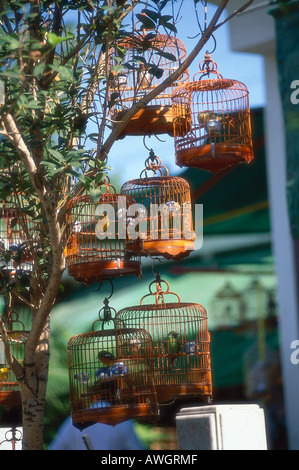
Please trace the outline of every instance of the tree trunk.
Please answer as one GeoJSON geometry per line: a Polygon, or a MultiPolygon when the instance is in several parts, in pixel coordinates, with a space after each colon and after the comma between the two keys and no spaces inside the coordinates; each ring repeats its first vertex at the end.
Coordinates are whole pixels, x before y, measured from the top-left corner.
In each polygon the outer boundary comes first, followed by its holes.
{"type": "Polygon", "coordinates": [[[49,353],[49,319],[45,327],[35,354],[35,362],[31,364],[24,362],[24,378],[20,385],[22,401],[23,437],[23,450],[43,450],[44,415],[46,400],[46,392],[48,377],[49,353]]]}

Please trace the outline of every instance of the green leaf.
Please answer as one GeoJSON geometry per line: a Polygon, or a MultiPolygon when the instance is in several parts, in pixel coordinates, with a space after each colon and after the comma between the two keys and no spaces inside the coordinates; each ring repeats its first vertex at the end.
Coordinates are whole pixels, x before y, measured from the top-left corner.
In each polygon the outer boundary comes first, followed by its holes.
{"type": "Polygon", "coordinates": [[[93,202],[94,203],[96,204],[101,196],[102,192],[102,190],[98,188],[93,188],[89,190],[89,194],[93,202]]]}

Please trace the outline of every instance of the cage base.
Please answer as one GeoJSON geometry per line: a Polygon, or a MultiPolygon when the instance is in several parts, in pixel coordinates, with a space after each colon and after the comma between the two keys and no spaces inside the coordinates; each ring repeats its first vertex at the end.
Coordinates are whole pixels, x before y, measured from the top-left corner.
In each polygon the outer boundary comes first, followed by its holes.
{"type": "Polygon", "coordinates": [[[15,407],[21,405],[22,401],[21,399],[21,395],[20,391],[13,390],[15,391],[0,391],[0,405],[10,407],[15,407]]]}
{"type": "MultiPolygon", "coordinates": [[[[120,138],[127,136],[141,136],[149,134],[167,134],[172,137],[174,136],[172,106],[167,106],[149,105],[137,112],[131,119],[122,131],[119,137],[120,138]]],[[[112,118],[117,121],[121,121],[127,111],[120,111],[112,118]]]]}
{"type": "Polygon", "coordinates": [[[72,421],[74,426],[79,429],[82,430],[94,424],[99,423],[115,426],[116,425],[127,420],[142,418],[151,418],[155,420],[159,414],[157,405],[153,409],[150,404],[144,404],[130,405],[117,405],[84,410],[72,411],[72,421]]]}
{"type": "Polygon", "coordinates": [[[214,154],[212,151],[212,145],[210,144],[180,150],[176,150],[176,164],[181,167],[193,167],[209,171],[215,174],[227,168],[236,166],[242,163],[250,163],[254,157],[253,156],[253,150],[250,145],[242,144],[232,144],[229,143],[225,144],[215,144],[214,149],[214,154]]]}
{"type": "Polygon", "coordinates": [[[79,263],[68,266],[68,271],[70,276],[74,277],[77,281],[82,282],[89,284],[114,277],[118,277],[130,275],[137,275],[140,279],[142,276],[141,267],[140,263],[136,261],[114,260],[106,261],[107,260],[92,262],[83,263],[79,263]]]}
{"type": "Polygon", "coordinates": [[[148,255],[155,256],[162,256],[167,259],[172,259],[179,260],[183,258],[188,256],[194,249],[194,240],[176,239],[175,240],[169,239],[164,240],[143,240],[143,252],[148,255]]]}
{"type": "Polygon", "coordinates": [[[204,401],[210,403],[212,400],[212,386],[210,383],[200,382],[202,383],[190,384],[180,384],[158,385],[156,386],[156,390],[158,403],[166,403],[171,402],[174,398],[191,397],[197,397],[204,401]]]}

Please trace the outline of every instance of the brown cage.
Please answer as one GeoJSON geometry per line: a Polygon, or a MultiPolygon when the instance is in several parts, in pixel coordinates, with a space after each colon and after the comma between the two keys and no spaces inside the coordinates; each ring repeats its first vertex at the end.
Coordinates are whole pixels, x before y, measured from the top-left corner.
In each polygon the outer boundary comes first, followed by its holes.
{"type": "MultiPolygon", "coordinates": [[[[21,405],[21,394],[19,385],[14,374],[10,368],[5,355],[4,338],[0,335],[0,405],[11,407],[15,407],[21,405]]],[[[29,331],[26,331],[23,323],[18,320],[17,312],[9,311],[2,317],[5,317],[5,322],[7,330],[7,340],[10,352],[15,359],[21,364],[23,364],[26,342],[29,335],[29,331]]]]}
{"type": "MultiPolygon", "coordinates": [[[[121,48],[124,53],[123,62],[126,66],[120,72],[116,74],[110,88],[110,98],[114,104],[111,108],[111,121],[121,121],[125,113],[134,104],[162,83],[168,77],[183,63],[187,56],[184,44],[175,37],[161,34],[156,31],[141,31],[135,30],[134,34],[116,42],[117,49],[110,54],[110,67],[117,65],[115,58],[121,48]]],[[[168,134],[173,137],[173,119],[171,98],[174,88],[180,84],[189,82],[189,73],[187,69],[177,81],[170,85],[148,104],[137,112],[121,132],[120,137],[128,135],[168,134]]]]}
{"type": "Polygon", "coordinates": [[[17,269],[27,272],[31,272],[32,270],[33,253],[37,245],[37,230],[32,218],[24,211],[22,206],[18,207],[13,197],[6,200],[3,200],[0,209],[0,269],[7,272],[13,272],[17,269]]]}
{"type": "Polygon", "coordinates": [[[155,421],[159,415],[159,411],[156,392],[153,379],[154,369],[153,343],[150,334],[143,329],[116,327],[111,317],[107,299],[105,299],[104,316],[101,330],[95,330],[93,325],[93,331],[75,336],[68,342],[68,356],[72,423],[81,430],[97,422],[112,425],[131,419],[142,418],[155,421]],[[111,320],[113,324],[111,329],[111,320]]]}
{"type": "Polygon", "coordinates": [[[168,169],[161,164],[161,160],[151,150],[150,156],[145,163],[145,168],[141,173],[139,179],[130,180],[122,185],[120,193],[133,198],[138,206],[128,219],[128,235],[133,239],[138,235],[140,242],[140,251],[142,255],[158,256],[170,259],[180,259],[189,255],[194,249],[195,233],[193,229],[193,223],[190,188],[188,182],[183,178],[169,176],[168,169]]]}
{"type": "Polygon", "coordinates": [[[210,59],[211,55],[207,54],[204,61],[200,62],[200,79],[187,83],[176,88],[173,93],[172,100],[174,119],[174,133],[176,162],[179,167],[195,167],[215,173],[242,163],[249,163],[253,158],[253,153],[249,101],[249,92],[243,83],[230,79],[224,79],[218,72],[217,64],[210,59]],[[188,114],[188,122],[180,117],[188,114]],[[210,74],[215,74],[218,78],[210,78],[210,74]],[[204,75],[208,75],[208,79],[203,79],[204,75]]]}
{"type": "Polygon", "coordinates": [[[195,303],[181,303],[179,296],[169,290],[169,284],[157,275],[155,280],[150,285],[150,292],[141,299],[140,305],[121,309],[116,316],[116,320],[128,328],[143,328],[151,334],[154,346],[155,368],[155,385],[159,404],[169,402],[178,397],[196,396],[210,403],[212,398],[212,386],[209,343],[210,339],[208,328],[206,311],[202,305],[195,303]],[[164,296],[168,294],[174,294],[177,298],[176,302],[165,302],[164,296]],[[149,304],[143,304],[143,300],[148,296],[155,297],[155,303],[149,304]],[[152,289],[152,284],[156,284],[156,293],[152,289]],[[166,283],[166,290],[162,288],[162,283],[166,283]]]}
{"type": "Polygon", "coordinates": [[[141,263],[140,256],[136,254],[139,245],[138,241],[130,242],[130,251],[127,247],[126,222],[125,216],[128,206],[135,202],[132,198],[116,194],[115,189],[112,185],[105,183],[107,192],[103,192],[96,204],[88,194],[71,199],[67,207],[68,242],[65,252],[69,274],[79,281],[88,284],[101,280],[134,274],[141,278],[141,263]]]}

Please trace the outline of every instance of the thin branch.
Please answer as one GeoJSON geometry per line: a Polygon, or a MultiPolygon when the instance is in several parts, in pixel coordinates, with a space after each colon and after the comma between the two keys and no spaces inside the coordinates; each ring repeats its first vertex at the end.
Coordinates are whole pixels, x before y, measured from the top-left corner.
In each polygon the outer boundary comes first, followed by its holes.
{"type": "Polygon", "coordinates": [[[244,5],[238,9],[236,10],[229,16],[223,21],[220,23],[215,27],[215,31],[226,23],[228,22],[234,17],[244,11],[252,4],[254,0],[250,0],[244,5]]]}

